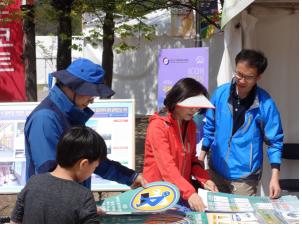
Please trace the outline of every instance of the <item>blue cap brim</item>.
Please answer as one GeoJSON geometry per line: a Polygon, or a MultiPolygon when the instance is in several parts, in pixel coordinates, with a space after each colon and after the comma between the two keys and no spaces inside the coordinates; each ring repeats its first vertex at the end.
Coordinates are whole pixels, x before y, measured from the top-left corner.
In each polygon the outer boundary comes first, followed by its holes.
{"type": "Polygon", "coordinates": [[[77,94],[81,95],[94,96],[98,96],[102,98],[108,98],[114,95],[115,93],[113,90],[103,83],[94,83],[88,82],[73,75],[67,71],[65,70],[62,70],[54,72],[51,74],[55,77],[74,92],[77,94]]]}

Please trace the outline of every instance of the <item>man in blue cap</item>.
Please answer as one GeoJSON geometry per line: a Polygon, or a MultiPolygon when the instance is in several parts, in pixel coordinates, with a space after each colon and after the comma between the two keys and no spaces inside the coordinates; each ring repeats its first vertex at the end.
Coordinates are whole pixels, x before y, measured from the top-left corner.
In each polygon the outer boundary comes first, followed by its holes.
{"type": "MultiPolygon", "coordinates": [[[[94,113],[87,105],[94,101],[94,97],[99,96],[103,98],[110,98],[115,92],[104,84],[104,69],[99,65],[94,63],[87,59],[81,58],[72,62],[67,69],[58,71],[50,75],[56,77],[56,83],[50,91],[49,95],[35,108],[26,120],[25,129],[25,137],[26,143],[25,147],[26,161],[26,177],[27,181],[33,175],[52,171],[56,166],[56,146],[60,137],[64,131],[73,126],[80,125],[84,125],[94,113]]],[[[107,159],[96,168],[95,173],[106,179],[129,185],[133,188],[140,186],[144,186],[144,180],[142,175],[122,165],[118,162],[107,159]]],[[[90,188],[91,184],[91,178],[84,182],[84,186],[90,188]]]]}

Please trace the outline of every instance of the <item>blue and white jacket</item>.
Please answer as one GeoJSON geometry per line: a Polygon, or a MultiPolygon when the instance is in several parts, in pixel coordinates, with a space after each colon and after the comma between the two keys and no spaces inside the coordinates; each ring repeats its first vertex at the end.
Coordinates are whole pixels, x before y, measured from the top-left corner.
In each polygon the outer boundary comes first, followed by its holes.
{"type": "Polygon", "coordinates": [[[250,108],[245,112],[245,120],[242,126],[232,135],[233,120],[232,105],[230,100],[231,90],[231,83],[227,83],[217,88],[211,98],[211,102],[215,107],[215,109],[209,109],[206,114],[206,122],[204,127],[203,147],[210,148],[210,159],[209,166],[220,175],[229,180],[258,180],[261,178],[263,158],[263,141],[268,145],[267,152],[268,158],[270,163],[281,164],[281,159],[283,143],[283,131],[279,112],[274,102],[268,93],[260,87],[256,86],[256,96],[254,101],[250,108]]]}
{"type": "MultiPolygon", "coordinates": [[[[63,92],[60,88],[55,85],[51,90],[49,94],[33,111],[29,116],[26,121],[24,132],[25,132],[25,144],[26,166],[26,181],[33,175],[52,171],[56,166],[56,146],[62,133],[70,127],[78,125],[84,125],[94,113],[90,108],[80,109],[73,104],[63,92]]],[[[106,159],[96,168],[95,173],[106,179],[116,181],[123,184],[131,185],[137,176],[139,174],[128,168],[123,166],[118,162],[106,159]]],[[[90,179],[83,183],[86,187],[90,188],[90,179]]]]}

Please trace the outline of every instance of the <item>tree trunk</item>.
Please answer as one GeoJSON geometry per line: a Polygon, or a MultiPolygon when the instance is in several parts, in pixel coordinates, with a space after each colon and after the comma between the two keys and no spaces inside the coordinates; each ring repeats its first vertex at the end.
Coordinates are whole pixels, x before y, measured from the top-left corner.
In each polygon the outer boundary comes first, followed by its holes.
{"type": "Polygon", "coordinates": [[[108,6],[104,8],[106,14],[103,27],[103,46],[102,61],[102,65],[105,71],[105,84],[110,87],[112,87],[113,66],[113,60],[114,58],[113,53],[114,33],[114,28],[115,24],[114,22],[113,13],[115,5],[115,1],[109,1],[107,5],[108,6]]]}
{"type": "Polygon", "coordinates": [[[59,19],[59,23],[57,33],[58,39],[57,60],[57,70],[62,70],[68,67],[72,60],[71,52],[72,38],[72,31],[71,14],[71,10],[72,4],[74,0],[53,0],[52,3],[53,7],[57,10],[59,16],[58,21],[59,19]]]}
{"type": "Polygon", "coordinates": [[[32,5],[25,5],[27,6],[23,6],[23,9],[26,13],[23,20],[23,26],[24,38],[23,43],[24,47],[23,52],[23,62],[24,62],[26,82],[25,81],[26,87],[26,92],[27,100],[30,101],[37,101],[37,86],[36,63],[36,55],[35,34],[34,11],[34,6],[32,5]]]}

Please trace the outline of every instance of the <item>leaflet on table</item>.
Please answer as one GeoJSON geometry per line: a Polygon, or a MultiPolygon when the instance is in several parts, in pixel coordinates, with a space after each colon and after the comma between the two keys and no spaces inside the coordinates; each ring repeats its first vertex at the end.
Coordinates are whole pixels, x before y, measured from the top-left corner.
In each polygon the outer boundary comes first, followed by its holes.
{"type": "Polygon", "coordinates": [[[203,212],[187,212],[186,214],[186,218],[190,224],[208,224],[208,221],[207,214],[203,212]]]}
{"type": "Polygon", "coordinates": [[[274,209],[268,197],[262,197],[254,196],[252,197],[248,196],[244,196],[217,192],[219,193],[214,193],[206,190],[200,189],[199,188],[198,193],[202,198],[206,206],[208,211],[219,212],[253,212],[258,209],[274,209]]]}
{"type": "Polygon", "coordinates": [[[271,210],[259,209],[255,211],[255,215],[260,223],[265,224],[288,224],[288,222],[284,219],[280,213],[274,210],[271,210]]]}
{"type": "Polygon", "coordinates": [[[220,212],[252,212],[259,209],[266,210],[273,210],[282,211],[282,213],[296,213],[296,215],[291,215],[295,218],[298,214],[299,206],[299,201],[297,197],[289,195],[280,197],[279,199],[270,199],[269,197],[251,196],[244,196],[232,194],[224,193],[214,193],[203,189],[199,189],[198,194],[202,197],[203,201],[207,207],[207,211],[220,212]]]}
{"type": "Polygon", "coordinates": [[[254,213],[208,213],[206,214],[208,221],[208,223],[211,224],[259,224],[258,220],[256,217],[254,213]]]}
{"type": "Polygon", "coordinates": [[[268,210],[259,210],[259,214],[257,210],[257,212],[245,212],[247,213],[239,212],[227,212],[229,213],[221,212],[206,212],[208,213],[200,212],[190,212],[186,213],[186,219],[187,219],[189,223],[194,224],[284,224],[286,223],[280,216],[277,212],[268,210]]]}
{"type": "Polygon", "coordinates": [[[295,196],[289,195],[285,195],[287,196],[282,196],[282,197],[276,200],[271,200],[272,203],[275,210],[277,210],[288,223],[293,224],[298,224],[299,222],[299,201],[297,197],[295,196]]]}
{"type": "Polygon", "coordinates": [[[214,193],[203,189],[199,189],[198,194],[202,197],[203,201],[207,207],[207,212],[231,212],[254,212],[260,224],[261,223],[299,223],[299,199],[295,196],[288,195],[282,197],[278,199],[270,199],[269,197],[249,196],[245,196],[223,193],[214,193]]]}

